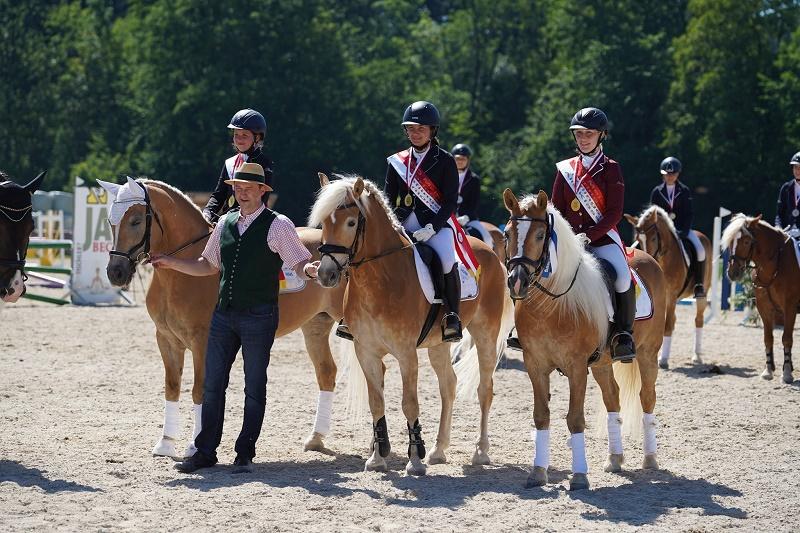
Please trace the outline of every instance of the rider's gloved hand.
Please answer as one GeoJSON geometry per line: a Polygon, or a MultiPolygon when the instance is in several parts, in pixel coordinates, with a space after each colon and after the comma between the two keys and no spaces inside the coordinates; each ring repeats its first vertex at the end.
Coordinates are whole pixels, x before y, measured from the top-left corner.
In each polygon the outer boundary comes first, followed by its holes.
{"type": "Polygon", "coordinates": [[[457,217],[457,219],[458,223],[462,226],[466,226],[469,221],[470,220],[468,215],[462,215],[457,217]]]}
{"type": "Polygon", "coordinates": [[[436,233],[431,224],[429,223],[424,227],[420,229],[413,232],[413,237],[416,241],[423,242],[427,241],[436,233]]]}

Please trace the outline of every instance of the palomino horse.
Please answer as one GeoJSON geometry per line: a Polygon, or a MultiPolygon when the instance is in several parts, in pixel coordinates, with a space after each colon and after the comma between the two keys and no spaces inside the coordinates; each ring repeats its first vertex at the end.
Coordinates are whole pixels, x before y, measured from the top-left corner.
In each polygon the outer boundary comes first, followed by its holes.
{"type": "MultiPolygon", "coordinates": [[[[194,405],[194,437],[199,433],[200,427],[206,345],[211,316],[218,297],[219,276],[193,277],[168,269],[156,269],[146,297],[147,310],[156,326],[156,338],[165,368],[165,418],[163,435],[153,450],[153,454],[179,457],[194,454],[193,441],[182,456],[176,451],[175,443],[178,432],[178,403],[185,350],[192,351],[194,370],[193,399],[194,405]]],[[[137,264],[151,253],[170,254],[188,258],[200,256],[210,229],[201,212],[183,193],[165,183],[149,180],[135,181],[129,178],[126,187],[136,195],[137,188],[148,193],[140,203],[124,200],[119,186],[108,190],[115,200],[132,202],[114,231],[116,244],[107,268],[108,277],[114,285],[124,286],[130,283],[137,264]]],[[[307,350],[315,369],[319,390],[318,409],[314,429],[305,442],[305,450],[324,450],[323,438],[330,425],[331,405],[337,370],[329,345],[329,333],[335,320],[341,318],[343,289],[328,290],[315,283],[308,283],[298,292],[279,294],[280,319],[277,336],[283,336],[298,328],[302,328],[307,350]]],[[[322,232],[306,228],[298,230],[302,242],[316,256],[322,232]]]]}
{"type": "MultiPolygon", "coordinates": [[[[653,256],[661,268],[667,280],[667,303],[665,328],[662,349],[658,364],[662,368],[667,368],[676,317],[676,305],[679,300],[693,295],[694,282],[691,278],[692,274],[686,264],[677,232],[673,222],[665,211],[659,207],[654,205],[647,208],[637,217],[626,214],[625,218],[634,226],[636,239],[644,251],[653,256]]],[[[696,364],[702,363],[702,334],[704,322],[703,314],[707,306],[707,299],[703,297],[695,300],[695,344],[692,362],[696,364]]],[[[708,291],[711,284],[711,270],[712,262],[711,243],[703,233],[694,230],[705,249],[707,260],[705,264],[704,285],[708,291]]]]}
{"type": "Polygon", "coordinates": [[[753,269],[752,281],[756,291],[756,305],[763,322],[764,340],[766,355],[766,366],[760,377],[772,380],[775,367],[773,349],[774,312],[782,312],[784,324],[782,339],[784,355],[782,372],[783,381],[788,384],[793,382],[791,353],[795,320],[800,298],[800,270],[794,248],[796,243],[787,233],[762,220],[760,215],[756,217],[748,217],[742,214],[736,214],[723,233],[721,241],[723,246],[730,249],[730,259],[727,270],[728,276],[732,281],[740,281],[747,270],[753,269]]]}
{"type": "Polygon", "coordinates": [[[16,302],[25,292],[25,280],[24,267],[30,236],[34,228],[32,213],[32,195],[40,186],[44,178],[46,171],[41,173],[26,185],[21,186],[7,179],[7,175],[0,170],[0,302],[16,302]]]}
{"type": "Polygon", "coordinates": [[[606,471],[620,471],[623,460],[620,412],[620,391],[624,400],[624,416],[634,418],[630,412],[643,408],[644,450],[643,468],[657,468],[654,408],[656,400],[655,384],[658,371],[657,354],[663,334],[666,280],[657,263],[646,253],[636,250],[630,263],[650,291],[653,305],[652,318],[635,322],[634,333],[637,355],[632,364],[614,363],[613,369],[607,345],[609,314],[604,293],[606,285],[600,264],[585,250],[581,241],[558,211],[549,204],[545,191],[518,200],[509,188],[504,193],[504,202],[511,215],[506,230],[509,240],[508,284],[516,304],[515,321],[523,351],[523,357],[533,388],[536,444],[533,466],[526,486],[540,486],[548,483],[549,451],[549,375],[557,368],[568,378],[570,392],[567,425],[571,435],[573,477],[570,483],[570,490],[588,488],[584,434],[584,405],[589,359],[596,350],[601,354],[591,368],[606,407],[609,436],[609,454],[606,471]],[[635,396],[637,372],[641,377],[640,406],[635,396]]]}
{"type": "MultiPolygon", "coordinates": [[[[323,256],[318,271],[319,282],[331,288],[343,283],[343,274],[349,276],[344,301],[344,317],[353,335],[356,355],[366,378],[374,434],[371,457],[366,461],[365,470],[387,470],[386,458],[390,451],[383,392],[385,366],[382,360],[387,353],[393,354],[398,361],[403,383],[402,406],[409,432],[407,474],[425,475],[425,448],[418,419],[420,411],[417,394],[418,363],[417,348],[427,348],[431,365],[437,375],[442,403],[436,446],[427,458],[430,464],[446,462],[445,451],[449,445],[453,403],[456,391],[456,377],[450,361],[450,346],[443,342],[440,328],[441,312],[436,318],[435,325],[418,345],[418,340],[430,306],[418,284],[412,245],[382,193],[373,182],[360,178],[346,177],[330,182],[325,174],[320,174],[321,189],[309,218],[309,225],[322,225],[323,256]]],[[[500,335],[502,327],[507,327],[513,312],[503,282],[505,270],[491,249],[473,237],[470,242],[480,264],[479,293],[475,299],[461,302],[460,313],[462,322],[475,340],[480,377],[477,389],[481,408],[480,433],[472,460],[473,464],[489,464],[488,416],[493,397],[493,375],[504,337],[500,335]]]]}

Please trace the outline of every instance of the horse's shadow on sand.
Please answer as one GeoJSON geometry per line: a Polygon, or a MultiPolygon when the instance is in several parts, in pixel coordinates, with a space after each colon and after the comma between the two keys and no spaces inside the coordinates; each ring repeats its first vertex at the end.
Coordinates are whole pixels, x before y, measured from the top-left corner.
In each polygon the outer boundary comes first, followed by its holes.
{"type": "Polygon", "coordinates": [[[759,372],[751,368],[737,367],[733,367],[722,364],[718,365],[714,364],[704,364],[692,366],[681,366],[669,369],[667,372],[675,372],[683,375],[689,378],[696,379],[701,379],[712,378],[721,375],[729,375],[742,378],[751,378],[757,375],[759,372]]]}
{"type": "Polygon", "coordinates": [[[11,482],[23,487],[38,487],[47,493],[70,492],[102,492],[102,489],[60,479],[50,479],[40,470],[35,468],[31,468],[12,460],[0,460],[0,483],[7,482],[11,482]]]}

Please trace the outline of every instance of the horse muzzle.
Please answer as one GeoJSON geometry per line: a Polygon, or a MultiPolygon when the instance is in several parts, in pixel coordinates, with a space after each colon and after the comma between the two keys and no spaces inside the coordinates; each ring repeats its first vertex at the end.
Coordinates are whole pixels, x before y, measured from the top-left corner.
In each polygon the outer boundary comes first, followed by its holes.
{"type": "Polygon", "coordinates": [[[506,280],[510,291],[510,295],[513,300],[521,300],[527,297],[530,284],[530,277],[525,268],[521,265],[517,265],[511,269],[506,280]]]}
{"type": "Polygon", "coordinates": [[[110,282],[115,286],[122,287],[126,286],[131,282],[136,266],[127,259],[123,257],[111,256],[107,268],[107,276],[110,282]]]}
{"type": "Polygon", "coordinates": [[[340,283],[343,270],[341,267],[328,257],[323,257],[320,262],[317,272],[317,279],[320,284],[321,285],[326,288],[334,288],[340,283]]]}
{"type": "Polygon", "coordinates": [[[727,266],[727,274],[729,279],[733,282],[740,282],[744,276],[744,268],[739,266],[732,262],[727,266]]]}

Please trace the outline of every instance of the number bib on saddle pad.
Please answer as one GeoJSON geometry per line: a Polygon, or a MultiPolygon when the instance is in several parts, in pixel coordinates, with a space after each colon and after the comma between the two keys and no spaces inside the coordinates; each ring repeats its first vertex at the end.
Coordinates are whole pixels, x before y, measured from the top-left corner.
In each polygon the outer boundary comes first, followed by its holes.
{"type": "MultiPolygon", "coordinates": [[[[642,281],[638,273],[634,270],[630,269],[633,279],[632,283],[635,283],[636,299],[636,307],[635,320],[647,320],[653,317],[653,306],[651,297],[646,285],[642,281]]],[[[609,291],[605,289],[605,300],[610,322],[613,322],[614,311],[609,291]]]]}
{"type": "MultiPolygon", "coordinates": [[[[435,294],[432,277],[429,269],[418,252],[416,247],[413,247],[416,269],[420,286],[428,302],[433,305],[435,294]]],[[[461,300],[471,300],[476,298],[478,294],[478,288],[477,281],[470,273],[466,266],[461,262],[457,260],[456,265],[459,271],[461,284],[461,300]]],[[[438,257],[433,259],[438,261],[438,257]]]]}
{"type": "Polygon", "coordinates": [[[288,268],[284,263],[281,270],[280,277],[279,293],[290,293],[302,291],[306,285],[306,281],[301,278],[292,268],[288,268]]]}

